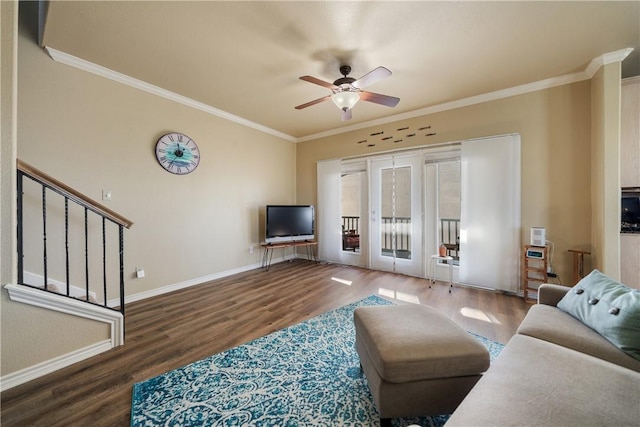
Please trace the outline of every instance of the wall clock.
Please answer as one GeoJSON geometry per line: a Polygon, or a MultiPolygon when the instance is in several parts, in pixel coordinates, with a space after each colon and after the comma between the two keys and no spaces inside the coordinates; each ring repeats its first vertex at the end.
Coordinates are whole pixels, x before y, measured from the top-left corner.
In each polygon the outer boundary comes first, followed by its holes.
{"type": "Polygon", "coordinates": [[[195,170],[199,163],[200,159],[200,153],[197,145],[191,138],[181,133],[173,132],[163,135],[157,142],[155,152],[159,164],[166,170],[172,173],[180,175],[187,174],[195,170]]]}

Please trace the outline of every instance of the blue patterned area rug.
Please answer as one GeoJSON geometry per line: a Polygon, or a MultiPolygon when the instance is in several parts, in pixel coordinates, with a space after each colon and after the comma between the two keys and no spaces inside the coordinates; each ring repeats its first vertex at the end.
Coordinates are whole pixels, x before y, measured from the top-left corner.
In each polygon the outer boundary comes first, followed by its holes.
{"type": "MultiPolygon", "coordinates": [[[[131,426],[372,426],[379,425],[379,416],[360,366],[355,347],[355,330],[353,324],[353,312],[356,307],[394,304],[375,295],[329,312],[242,345],[134,385],[133,392],[131,426]]],[[[423,426],[441,426],[447,421],[448,415],[434,417],[395,419],[393,426],[406,426],[413,423],[423,426]]],[[[492,360],[502,351],[503,345],[477,335],[471,334],[488,347],[492,360]]]]}

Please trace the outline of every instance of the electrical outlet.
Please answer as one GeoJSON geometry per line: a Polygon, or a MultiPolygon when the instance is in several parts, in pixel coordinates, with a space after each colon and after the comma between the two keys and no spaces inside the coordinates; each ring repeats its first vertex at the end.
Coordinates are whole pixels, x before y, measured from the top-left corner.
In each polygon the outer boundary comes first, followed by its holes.
{"type": "Polygon", "coordinates": [[[140,268],[136,268],[136,277],[139,278],[144,278],[145,276],[145,274],[144,269],[140,268]]]}
{"type": "Polygon", "coordinates": [[[112,194],[111,190],[102,190],[102,200],[105,201],[111,201],[112,199],[112,194]]]}
{"type": "Polygon", "coordinates": [[[249,253],[252,254],[254,253],[254,246],[250,246],[249,249],[249,253]]]}

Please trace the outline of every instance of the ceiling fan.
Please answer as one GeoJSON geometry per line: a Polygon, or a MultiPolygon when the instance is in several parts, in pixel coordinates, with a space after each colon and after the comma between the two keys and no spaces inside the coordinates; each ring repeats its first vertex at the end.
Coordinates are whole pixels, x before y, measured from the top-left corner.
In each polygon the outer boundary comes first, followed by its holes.
{"type": "Polygon", "coordinates": [[[357,80],[351,77],[347,77],[351,71],[351,67],[343,64],[340,68],[340,73],[344,76],[330,83],[311,76],[301,76],[300,79],[312,83],[331,89],[333,94],[294,107],[299,110],[322,102],[331,99],[334,103],[342,112],[342,121],[350,120],[352,116],[351,110],[360,99],[371,102],[391,107],[395,107],[398,103],[400,98],[364,91],[361,89],[367,86],[391,75],[391,71],[386,68],[381,66],[374,69],[357,80]]]}

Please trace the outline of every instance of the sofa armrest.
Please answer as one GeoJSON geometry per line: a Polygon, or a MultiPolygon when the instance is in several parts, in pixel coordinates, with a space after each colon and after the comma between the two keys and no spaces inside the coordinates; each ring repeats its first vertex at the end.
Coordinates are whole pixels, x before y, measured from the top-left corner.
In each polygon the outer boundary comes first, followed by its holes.
{"type": "Polygon", "coordinates": [[[538,304],[543,304],[552,306],[556,306],[557,304],[571,288],[564,286],[552,284],[541,284],[538,289],[538,304]]]}

